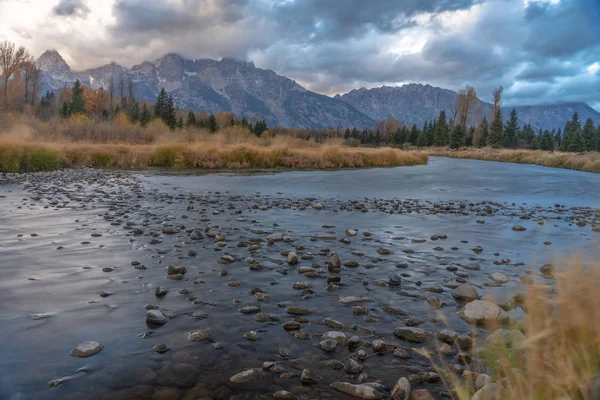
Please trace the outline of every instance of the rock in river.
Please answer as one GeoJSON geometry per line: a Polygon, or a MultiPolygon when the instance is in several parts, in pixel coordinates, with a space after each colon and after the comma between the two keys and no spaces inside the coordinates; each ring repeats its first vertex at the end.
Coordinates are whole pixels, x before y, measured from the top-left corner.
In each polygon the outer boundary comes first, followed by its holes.
{"type": "Polygon", "coordinates": [[[148,310],[146,316],[146,321],[150,323],[162,325],[168,322],[169,319],[162,311],[154,309],[152,310],[148,310]]]}
{"type": "Polygon", "coordinates": [[[255,369],[251,369],[243,371],[230,377],[230,382],[237,384],[243,384],[255,381],[261,379],[263,375],[261,370],[257,368],[253,368],[255,369]]]}
{"type": "Polygon", "coordinates": [[[379,391],[367,385],[362,384],[356,385],[350,383],[337,381],[339,382],[333,382],[330,387],[338,391],[358,398],[365,399],[381,399],[382,395],[379,391]]]}
{"type": "Polygon", "coordinates": [[[487,323],[504,323],[508,322],[509,318],[508,314],[497,305],[488,301],[482,300],[476,300],[467,304],[463,309],[458,312],[459,316],[468,323],[479,325],[487,323]]]}
{"type": "Polygon", "coordinates": [[[464,283],[453,290],[452,295],[454,298],[460,301],[470,301],[474,300],[478,298],[478,293],[475,287],[467,283],[464,283]]]}
{"type": "Polygon", "coordinates": [[[94,341],[87,341],[78,345],[75,349],[70,352],[71,356],[83,358],[92,356],[98,353],[103,349],[103,345],[101,343],[94,341]]]}
{"type": "Polygon", "coordinates": [[[407,327],[399,327],[395,328],[393,332],[395,336],[406,341],[418,343],[421,343],[425,341],[427,336],[427,332],[421,328],[407,327]]]}
{"type": "Polygon", "coordinates": [[[392,390],[391,395],[392,400],[410,400],[411,396],[411,386],[410,381],[405,377],[401,377],[397,382],[392,390]]]}
{"type": "Polygon", "coordinates": [[[194,342],[199,342],[205,340],[209,338],[211,333],[210,329],[201,329],[196,331],[188,333],[187,337],[189,341],[194,342]]]}
{"type": "Polygon", "coordinates": [[[308,369],[304,369],[302,372],[301,379],[302,382],[308,384],[315,384],[321,381],[323,378],[319,375],[312,371],[308,369]]]}

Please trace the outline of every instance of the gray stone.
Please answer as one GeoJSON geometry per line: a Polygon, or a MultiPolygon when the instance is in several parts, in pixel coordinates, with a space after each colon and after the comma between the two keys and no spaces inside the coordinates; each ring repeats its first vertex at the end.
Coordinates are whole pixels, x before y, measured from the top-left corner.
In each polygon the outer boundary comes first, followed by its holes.
{"type": "Polygon", "coordinates": [[[70,355],[76,357],[83,358],[92,356],[98,353],[102,350],[104,346],[100,343],[95,341],[86,341],[78,345],[75,349],[71,351],[70,355]]]}
{"type": "Polygon", "coordinates": [[[351,396],[363,399],[381,399],[382,395],[379,391],[367,385],[362,384],[356,385],[345,382],[341,382],[337,381],[339,382],[334,382],[329,386],[333,389],[351,396]]]}
{"type": "Polygon", "coordinates": [[[393,330],[394,335],[403,340],[411,342],[420,343],[424,342],[427,337],[427,332],[421,328],[409,327],[398,327],[393,330]]]}
{"type": "Polygon", "coordinates": [[[230,377],[230,381],[235,384],[243,384],[248,383],[259,380],[263,377],[262,371],[256,367],[252,369],[246,370],[236,374],[230,377]]]}
{"type": "Polygon", "coordinates": [[[467,322],[475,325],[500,323],[500,324],[508,322],[509,318],[508,314],[497,305],[488,301],[480,300],[476,300],[469,303],[461,310],[458,313],[461,318],[467,322]]]}
{"type": "Polygon", "coordinates": [[[146,321],[150,323],[162,325],[168,322],[169,319],[162,311],[154,309],[152,310],[148,310],[146,316],[146,321]]]}
{"type": "Polygon", "coordinates": [[[460,301],[470,301],[474,300],[478,298],[478,293],[475,287],[467,283],[466,283],[459,286],[453,290],[452,295],[454,298],[460,301]]]}
{"type": "Polygon", "coordinates": [[[391,398],[394,400],[410,400],[412,391],[410,381],[405,377],[401,377],[396,383],[391,393],[391,398]]]}

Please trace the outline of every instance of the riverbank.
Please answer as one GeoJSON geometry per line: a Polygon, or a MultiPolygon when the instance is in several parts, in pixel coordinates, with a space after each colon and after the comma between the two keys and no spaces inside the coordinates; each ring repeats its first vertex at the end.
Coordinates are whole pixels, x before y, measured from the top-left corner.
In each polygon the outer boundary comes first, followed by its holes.
{"type": "Polygon", "coordinates": [[[539,150],[494,149],[489,148],[479,149],[452,150],[445,148],[432,148],[423,151],[430,156],[439,156],[468,159],[526,164],[532,164],[555,168],[559,168],[583,171],[587,172],[600,173],[600,153],[573,153],[551,152],[539,150]]]}
{"type": "Polygon", "coordinates": [[[275,141],[265,145],[205,142],[199,141],[164,143],[145,145],[86,143],[4,141],[0,140],[0,172],[29,172],[57,170],[61,168],[86,167],[142,170],[155,167],[173,169],[206,169],[210,170],[225,169],[239,170],[245,169],[322,169],[359,168],[411,166],[426,164],[429,157],[424,153],[385,148],[353,148],[333,144],[296,146],[292,143],[275,141]]]}

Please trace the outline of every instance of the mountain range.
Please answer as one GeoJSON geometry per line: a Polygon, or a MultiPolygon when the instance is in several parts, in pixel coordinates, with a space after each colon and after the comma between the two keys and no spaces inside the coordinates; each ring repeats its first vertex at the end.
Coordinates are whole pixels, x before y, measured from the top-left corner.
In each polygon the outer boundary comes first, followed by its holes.
{"type": "MultiPolygon", "coordinates": [[[[227,111],[250,120],[257,118],[265,119],[269,126],[281,126],[293,128],[372,128],[377,121],[393,118],[408,125],[416,124],[420,126],[438,116],[440,110],[445,110],[450,117],[458,93],[453,91],[423,84],[409,84],[398,87],[361,88],[333,98],[307,90],[293,80],[269,70],[256,68],[254,64],[225,58],[220,61],[209,59],[186,59],[179,55],[170,53],[152,62],[146,61],[129,69],[114,63],[82,71],[73,71],[57,51],[49,50],[40,56],[37,62],[42,72],[41,85],[43,94],[46,90],[58,91],[70,85],[77,79],[85,85],[95,89],[102,87],[107,89],[112,78],[118,94],[119,80],[132,81],[136,98],[153,103],[162,87],[173,97],[177,107],[210,113],[227,111]]],[[[536,128],[548,129],[563,127],[576,110],[583,121],[589,117],[600,125],[600,114],[586,104],[573,102],[544,105],[516,106],[521,123],[530,123],[536,128]]],[[[491,106],[480,100],[475,108],[473,119],[488,115],[491,106]]],[[[503,113],[507,115],[511,108],[505,108],[503,113]]]]}

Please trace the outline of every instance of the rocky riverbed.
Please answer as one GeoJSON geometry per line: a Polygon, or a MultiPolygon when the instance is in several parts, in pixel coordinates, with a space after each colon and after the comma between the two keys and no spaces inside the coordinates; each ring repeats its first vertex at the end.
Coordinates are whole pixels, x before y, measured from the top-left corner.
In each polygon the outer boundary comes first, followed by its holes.
{"type": "Polygon", "coordinates": [[[391,398],[437,399],[449,397],[430,361],[420,353],[424,349],[437,353],[459,374],[476,364],[469,350],[473,340],[484,340],[490,333],[477,324],[488,318],[503,322],[522,316],[518,295],[532,279],[552,282],[553,258],[576,249],[595,256],[600,235],[600,210],[588,207],[558,204],[544,205],[462,199],[438,200],[373,195],[305,197],[289,193],[232,192],[173,186],[145,175],[84,169],[25,175],[0,175],[0,313],[0,352],[0,399],[242,399],[391,398]]]}

